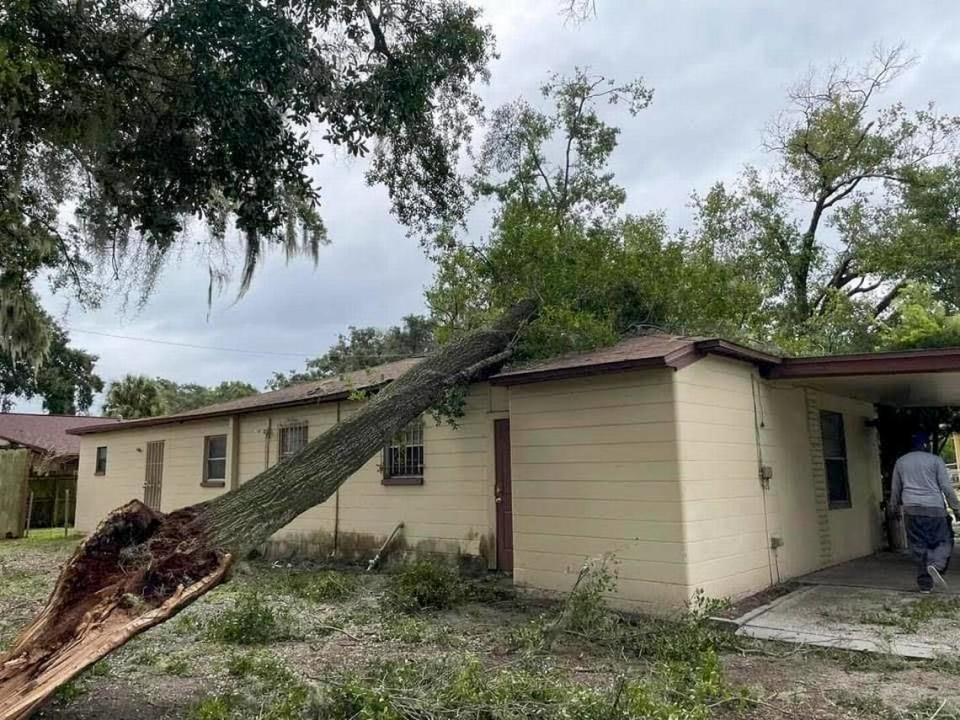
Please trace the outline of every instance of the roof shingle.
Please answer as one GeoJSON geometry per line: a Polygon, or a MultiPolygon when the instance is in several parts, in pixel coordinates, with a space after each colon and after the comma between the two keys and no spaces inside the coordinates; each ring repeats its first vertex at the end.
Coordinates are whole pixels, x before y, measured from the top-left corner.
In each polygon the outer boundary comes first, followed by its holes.
{"type": "Polygon", "coordinates": [[[81,427],[70,431],[77,435],[142,426],[162,425],[189,420],[253,412],[278,407],[330,401],[348,396],[351,392],[380,386],[397,378],[422,359],[418,357],[401,360],[317,381],[300,383],[284,388],[175,414],[128,420],[112,425],[81,427]]]}
{"type": "Polygon", "coordinates": [[[28,446],[35,450],[60,456],[79,454],[80,441],[78,437],[68,433],[69,430],[94,426],[102,426],[119,421],[106,417],[34,414],[22,413],[0,413],[0,438],[16,444],[28,446]]]}

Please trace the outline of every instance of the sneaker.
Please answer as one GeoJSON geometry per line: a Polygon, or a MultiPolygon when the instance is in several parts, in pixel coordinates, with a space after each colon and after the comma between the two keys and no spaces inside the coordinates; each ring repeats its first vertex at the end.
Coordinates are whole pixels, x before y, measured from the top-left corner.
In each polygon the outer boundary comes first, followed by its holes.
{"type": "Polygon", "coordinates": [[[928,589],[920,589],[919,592],[924,595],[928,595],[932,594],[932,590],[928,589]]]}
{"type": "Polygon", "coordinates": [[[929,565],[926,569],[933,580],[936,586],[944,590],[948,587],[946,582],[938,569],[933,565],[929,565]]]}

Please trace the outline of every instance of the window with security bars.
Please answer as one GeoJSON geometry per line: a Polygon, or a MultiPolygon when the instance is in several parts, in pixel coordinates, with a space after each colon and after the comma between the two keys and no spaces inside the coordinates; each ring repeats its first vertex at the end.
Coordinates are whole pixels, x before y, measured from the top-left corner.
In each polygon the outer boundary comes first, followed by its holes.
{"type": "Polygon", "coordinates": [[[424,453],[424,432],[422,420],[418,420],[409,425],[395,437],[385,449],[383,466],[384,472],[383,483],[387,485],[418,485],[423,483],[424,453]]]}
{"type": "Polygon", "coordinates": [[[821,432],[827,485],[828,505],[830,509],[852,508],[852,500],[850,491],[843,414],[830,411],[820,411],[821,432]]]}
{"type": "Polygon", "coordinates": [[[306,422],[285,425],[279,428],[279,450],[278,457],[281,462],[291,457],[302,449],[307,444],[308,426],[306,422]]]}

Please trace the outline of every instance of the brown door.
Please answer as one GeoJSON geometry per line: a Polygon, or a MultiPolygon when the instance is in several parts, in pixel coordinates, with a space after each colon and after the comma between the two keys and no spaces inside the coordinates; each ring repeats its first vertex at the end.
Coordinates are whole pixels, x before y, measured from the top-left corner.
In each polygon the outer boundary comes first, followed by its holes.
{"type": "Polygon", "coordinates": [[[164,441],[152,441],[146,443],[146,462],[144,492],[144,502],[148,507],[160,511],[162,483],[164,447],[164,441]]]}
{"type": "Polygon", "coordinates": [[[510,423],[508,419],[494,420],[495,458],[495,488],[497,565],[498,569],[507,572],[513,572],[513,541],[511,463],[510,440],[510,423]]]}

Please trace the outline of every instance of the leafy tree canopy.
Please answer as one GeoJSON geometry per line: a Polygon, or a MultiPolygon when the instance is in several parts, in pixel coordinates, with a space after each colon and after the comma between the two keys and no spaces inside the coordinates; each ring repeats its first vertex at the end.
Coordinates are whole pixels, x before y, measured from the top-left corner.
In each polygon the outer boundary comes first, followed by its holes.
{"type": "Polygon", "coordinates": [[[764,298],[747,259],[722,253],[717,239],[725,230],[716,222],[702,224],[689,233],[671,235],[661,215],[623,216],[624,193],[607,166],[620,132],[601,118],[601,105],[628,102],[632,115],[648,105],[653,95],[639,80],[623,85],[579,70],[570,78],[555,77],[542,89],[553,110],[548,115],[521,101],[495,111],[473,183],[480,193],[499,200],[490,237],[484,243],[461,243],[448,231],[437,236],[438,270],[427,297],[441,340],[476,327],[526,296],[541,300],[541,313],[525,332],[520,355],[539,357],[613,342],[624,333],[649,326],[693,333],[705,327],[735,335],[752,320],[764,298]]]}
{"type": "Polygon", "coordinates": [[[106,398],[103,409],[105,415],[126,419],[134,419],[165,414],[164,397],[162,387],[158,381],[143,375],[127,375],[118,381],[112,381],[107,389],[106,398]]]}
{"type": "Polygon", "coordinates": [[[383,329],[372,327],[358,328],[350,326],[348,336],[340,335],[337,342],[324,355],[308,360],[303,370],[291,370],[286,373],[276,372],[267,384],[268,389],[275,390],[297,383],[323,379],[405,358],[425,355],[436,346],[433,321],[419,315],[408,315],[403,318],[402,325],[383,329]]]}
{"type": "Polygon", "coordinates": [[[173,381],[161,378],[157,378],[165,414],[177,413],[223,402],[239,399],[257,394],[258,390],[251,384],[241,381],[224,381],[217,385],[209,387],[192,383],[179,384],[173,381]]]}
{"type": "Polygon", "coordinates": [[[489,30],[479,25],[478,12],[458,0],[352,0],[265,2],[246,0],[158,0],[79,3],[62,0],[10,0],[0,11],[0,347],[18,357],[41,358],[52,334],[31,287],[41,274],[50,274],[56,289],[70,289],[82,302],[95,303],[102,289],[92,281],[91,265],[101,261],[118,277],[132,271],[148,292],[163,258],[183,237],[189,218],[206,225],[200,243],[211,257],[211,288],[232,258],[224,239],[234,230],[244,239],[242,290],[247,287],[259,257],[269,243],[314,254],[327,237],[319,210],[320,194],[307,172],[321,157],[320,145],[361,156],[371,154],[369,180],[386,184],[398,219],[412,226],[459,217],[465,204],[455,157],[480,107],[470,85],[484,74],[493,43],[489,30]],[[67,223],[59,215],[65,205],[76,209],[67,223]]]}
{"type": "Polygon", "coordinates": [[[427,297],[442,339],[476,326],[520,297],[537,296],[543,303],[542,313],[526,332],[523,352],[532,357],[594,347],[646,326],[679,333],[721,335],[767,345],[792,353],[831,353],[902,345],[918,333],[919,288],[938,304],[926,307],[925,322],[940,326],[941,341],[926,333],[924,342],[949,342],[952,315],[960,311],[960,181],[956,153],[960,120],[938,114],[932,105],[912,113],[899,105],[875,109],[876,96],[910,65],[900,48],[877,54],[864,70],[836,67],[824,77],[813,74],[790,93],[790,106],[769,129],[766,144],[775,162],[767,172],[748,167],[734,187],[718,183],[702,195],[693,194],[693,223],[672,233],[657,213],[635,217],[621,213],[625,195],[608,168],[619,132],[601,118],[601,103],[628,100],[633,113],[647,106],[653,94],[639,82],[620,85],[578,70],[572,78],[552,78],[543,91],[553,110],[545,113],[521,100],[494,112],[473,183],[479,194],[498,200],[489,239],[464,243],[448,230],[436,235],[438,269],[427,297]]]}
{"type": "Polygon", "coordinates": [[[111,382],[108,388],[104,405],[104,414],[130,419],[177,413],[257,394],[257,389],[248,383],[240,381],[224,381],[217,385],[209,387],[193,383],[180,384],[164,378],[151,378],[141,375],[127,375],[119,380],[111,382]]]}
{"type": "Polygon", "coordinates": [[[871,62],[858,70],[836,65],[824,76],[812,74],[789,93],[790,104],[767,131],[766,146],[776,162],[768,173],[748,167],[734,190],[717,184],[698,206],[701,224],[718,223],[727,230],[718,239],[723,254],[749,260],[766,299],[764,323],[752,332],[792,352],[833,352],[868,348],[880,324],[890,316],[897,298],[911,282],[927,284],[950,309],[960,307],[960,234],[957,223],[960,202],[956,151],[960,119],[938,113],[933,104],[912,111],[899,104],[876,108],[877,96],[911,65],[901,47],[888,52],[877,51],[871,62]]]}
{"type": "Polygon", "coordinates": [[[43,398],[43,410],[56,414],[73,414],[90,410],[95,394],[103,390],[103,381],[93,372],[97,357],[69,346],[69,339],[65,332],[50,320],[47,331],[51,335],[45,354],[40,363],[34,364],[19,355],[0,350],[0,405],[5,412],[11,410],[15,404],[16,398],[30,399],[37,397],[43,398]]]}

